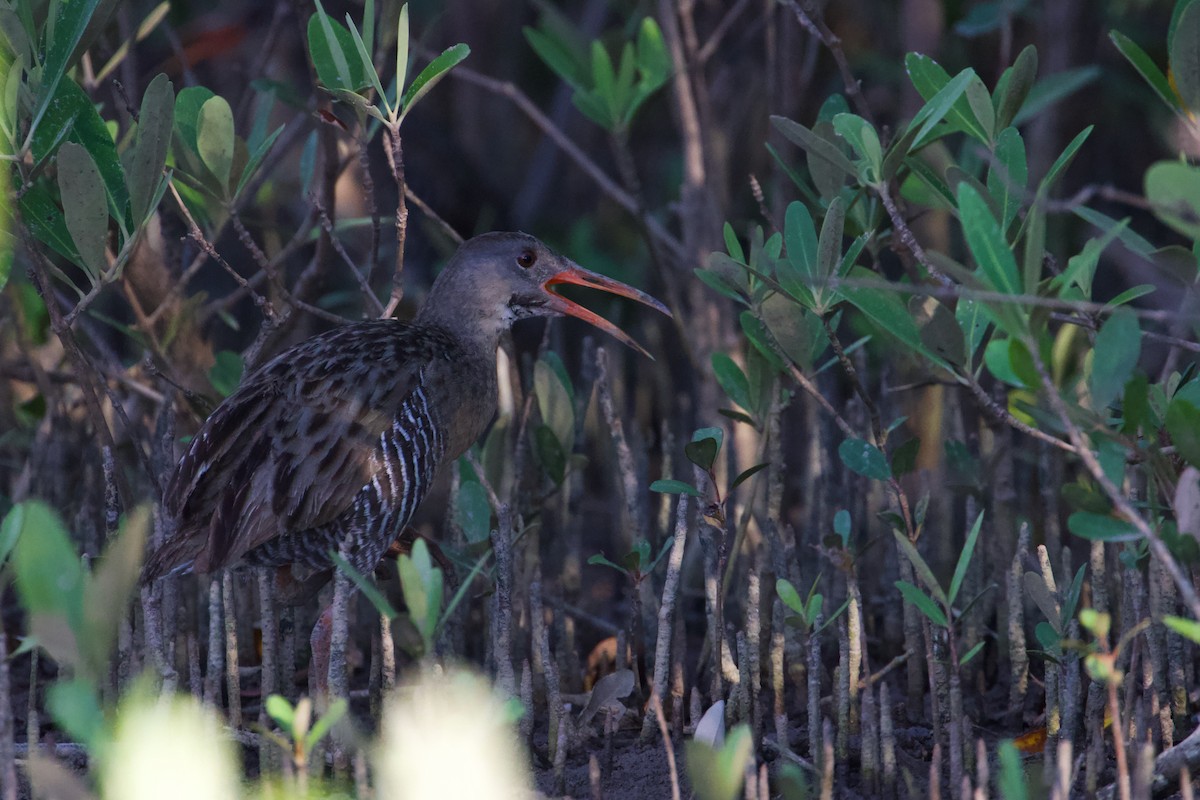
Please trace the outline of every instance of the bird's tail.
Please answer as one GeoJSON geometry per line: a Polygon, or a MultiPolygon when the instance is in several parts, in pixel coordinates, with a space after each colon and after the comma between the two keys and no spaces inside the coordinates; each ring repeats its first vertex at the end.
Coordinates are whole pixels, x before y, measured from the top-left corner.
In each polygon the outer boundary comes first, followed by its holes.
{"type": "Polygon", "coordinates": [[[168,540],[150,555],[143,567],[140,580],[143,585],[165,577],[192,573],[195,560],[202,548],[203,540],[185,536],[180,536],[168,540]]]}

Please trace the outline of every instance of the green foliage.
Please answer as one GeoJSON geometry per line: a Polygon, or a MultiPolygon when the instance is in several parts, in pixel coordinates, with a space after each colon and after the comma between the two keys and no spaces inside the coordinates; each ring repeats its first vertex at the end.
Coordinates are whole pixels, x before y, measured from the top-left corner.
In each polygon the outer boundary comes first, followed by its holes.
{"type": "Polygon", "coordinates": [[[464,44],[453,45],[431,61],[405,89],[410,43],[408,8],[406,3],[399,12],[395,61],[396,69],[391,92],[386,91],[372,60],[375,18],[374,0],[369,0],[364,4],[363,33],[359,30],[348,13],[345,27],[327,14],[321,2],[317,0],[317,11],[308,19],[307,34],[309,52],[321,84],[338,100],[351,106],[362,117],[368,115],[382,123],[395,134],[409,112],[450,70],[468,57],[471,48],[464,44]],[[374,103],[367,96],[372,90],[376,94],[374,103]]]}
{"type": "Polygon", "coordinates": [[[645,17],[639,26],[635,42],[625,42],[616,65],[601,41],[593,41],[589,49],[581,46],[580,36],[558,12],[546,7],[540,28],[524,27],[525,38],[537,54],[573,90],[572,101],[583,114],[606,130],[622,134],[627,131],[641,106],[668,81],[673,69],[661,32],[653,18],[645,17]]]}
{"type": "Polygon", "coordinates": [[[313,722],[313,704],[309,698],[303,697],[294,706],[285,698],[279,695],[270,695],[266,700],[266,711],[288,738],[282,740],[272,734],[268,734],[292,757],[294,766],[299,770],[305,770],[309,755],[320,741],[327,736],[334,726],[345,717],[349,707],[346,699],[340,698],[331,702],[320,718],[313,722]]]}
{"type": "Polygon", "coordinates": [[[688,778],[699,800],[733,800],[740,795],[745,773],[745,767],[752,753],[754,745],[749,727],[745,724],[734,727],[719,748],[702,741],[690,740],[685,743],[685,761],[688,778]]]}
{"type": "Polygon", "coordinates": [[[441,615],[443,596],[443,571],[433,565],[428,546],[423,539],[418,538],[413,545],[411,555],[401,554],[397,561],[403,594],[407,608],[408,617],[420,635],[424,647],[423,654],[431,654],[436,633],[441,615]]]}

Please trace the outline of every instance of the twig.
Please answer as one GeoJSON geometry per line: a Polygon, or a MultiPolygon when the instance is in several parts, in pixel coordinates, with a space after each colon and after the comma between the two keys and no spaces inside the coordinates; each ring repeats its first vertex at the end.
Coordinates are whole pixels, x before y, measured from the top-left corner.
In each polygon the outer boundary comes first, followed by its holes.
{"type": "Polygon", "coordinates": [[[725,36],[745,10],[751,5],[751,0],[737,0],[727,11],[712,31],[708,39],[699,49],[696,54],[696,61],[699,66],[705,64],[717,50],[725,36]]]}
{"type": "Polygon", "coordinates": [[[874,119],[869,106],[862,94],[860,81],[853,75],[840,40],[827,25],[821,11],[813,0],[783,0],[793,11],[800,25],[821,41],[830,52],[834,59],[842,78],[845,91],[859,115],[874,125],[874,119]]]}
{"type": "Polygon", "coordinates": [[[1099,461],[1084,439],[1081,431],[1071,418],[1067,407],[1057,390],[1038,351],[1035,343],[1026,342],[1031,354],[1049,404],[1062,423],[1081,461],[1113,505],[1121,517],[1132,524],[1149,543],[1151,549],[1173,580],[1194,619],[1200,619],[1200,598],[1190,580],[1183,572],[1160,537],[1107,475],[1099,461]]]}
{"type": "MultiPolygon", "coordinates": [[[[687,495],[680,495],[677,506],[675,531],[662,592],[662,599],[657,615],[658,623],[651,691],[651,702],[655,704],[656,712],[660,719],[660,727],[667,742],[665,721],[661,720],[662,714],[659,699],[665,693],[671,660],[670,645],[674,627],[674,616],[688,529],[688,504],[687,495]]],[[[648,716],[643,719],[641,735],[643,739],[649,735],[650,721],[648,716]]]]}
{"type": "Polygon", "coordinates": [[[452,225],[443,218],[427,203],[412,190],[410,185],[406,183],[404,187],[404,194],[408,201],[416,207],[441,230],[443,234],[457,245],[461,245],[465,238],[454,229],[452,225]]]}
{"type": "MultiPolygon", "coordinates": [[[[625,191],[614,181],[560,129],[518,88],[510,82],[497,80],[459,65],[450,75],[508,99],[516,105],[545,136],[553,142],[586,174],[593,180],[602,191],[627,212],[633,215],[637,214],[637,201],[625,191]]],[[[660,243],[668,250],[675,259],[684,259],[683,245],[654,218],[646,218],[646,226],[660,243]]]]}
{"type": "Polygon", "coordinates": [[[408,215],[406,195],[404,189],[406,185],[401,137],[398,129],[392,130],[387,131],[389,147],[385,149],[392,175],[398,190],[398,201],[396,213],[396,257],[390,299],[382,315],[389,318],[393,315],[403,296],[403,274],[408,215]]]}
{"type": "Polygon", "coordinates": [[[889,187],[886,183],[882,183],[876,189],[895,230],[904,246],[932,277],[945,287],[954,286],[954,282],[931,262],[922,246],[900,212],[891,195],[889,187]]]}
{"type": "Polygon", "coordinates": [[[651,694],[650,702],[663,739],[671,785],[672,800],[680,800],[681,796],[677,770],[672,742],[666,722],[658,692],[651,694]]]}
{"type": "MultiPolygon", "coordinates": [[[[375,315],[380,316],[384,314],[384,307],[372,289],[370,283],[370,277],[374,269],[374,259],[369,263],[367,275],[364,275],[347,252],[341,242],[336,236],[333,223],[316,196],[311,196],[310,201],[317,212],[320,223],[327,234],[332,247],[350,269],[358,284],[362,295],[375,315]]],[[[378,247],[377,243],[373,241],[373,246],[378,247]]]]}
{"type": "Polygon", "coordinates": [[[971,391],[973,395],[985,412],[997,421],[1015,429],[1027,435],[1070,453],[1076,453],[1075,446],[1028,424],[1015,417],[1005,408],[1001,406],[990,396],[971,371],[967,370],[961,370],[958,377],[971,391]]]}

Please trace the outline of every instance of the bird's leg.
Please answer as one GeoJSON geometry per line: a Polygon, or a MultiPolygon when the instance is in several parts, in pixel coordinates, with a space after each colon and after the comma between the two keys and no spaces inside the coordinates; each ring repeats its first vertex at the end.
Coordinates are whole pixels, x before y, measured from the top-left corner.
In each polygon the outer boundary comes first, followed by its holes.
{"type": "Polygon", "coordinates": [[[323,570],[308,571],[296,564],[282,566],[276,569],[274,578],[276,593],[280,603],[290,606],[300,605],[316,595],[332,577],[333,572],[332,568],[323,570]]]}
{"type": "Polygon", "coordinates": [[[310,696],[315,698],[328,696],[329,688],[329,673],[333,626],[333,604],[324,607],[310,634],[310,661],[308,673],[309,689],[310,696]]]}

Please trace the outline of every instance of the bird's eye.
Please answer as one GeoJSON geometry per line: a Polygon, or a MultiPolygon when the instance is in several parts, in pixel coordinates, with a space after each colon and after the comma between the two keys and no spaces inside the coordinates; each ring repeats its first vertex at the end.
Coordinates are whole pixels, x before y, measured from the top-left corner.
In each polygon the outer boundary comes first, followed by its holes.
{"type": "Polygon", "coordinates": [[[524,269],[530,269],[535,263],[537,258],[535,253],[529,250],[525,250],[516,259],[518,265],[524,269]]]}

